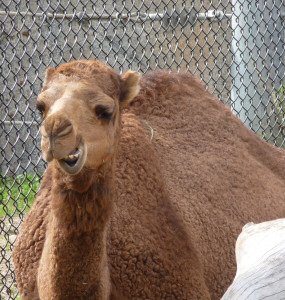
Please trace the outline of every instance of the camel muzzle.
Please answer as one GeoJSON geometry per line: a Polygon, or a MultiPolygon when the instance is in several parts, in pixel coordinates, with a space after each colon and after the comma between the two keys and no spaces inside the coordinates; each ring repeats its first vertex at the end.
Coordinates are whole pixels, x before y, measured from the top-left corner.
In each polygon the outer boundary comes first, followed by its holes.
{"type": "Polygon", "coordinates": [[[78,144],[79,145],[81,138],[76,135],[74,128],[71,121],[67,120],[65,115],[59,113],[55,113],[48,117],[43,123],[41,129],[42,139],[41,144],[44,161],[45,159],[48,163],[54,159],[59,160],[65,159],[70,165],[74,164],[75,165],[80,153],[78,144]]]}
{"type": "Polygon", "coordinates": [[[82,169],[83,168],[86,161],[87,153],[87,149],[85,145],[81,142],[78,147],[73,150],[70,154],[58,160],[57,161],[60,167],[66,174],[71,175],[75,175],[79,173],[82,169]]]}

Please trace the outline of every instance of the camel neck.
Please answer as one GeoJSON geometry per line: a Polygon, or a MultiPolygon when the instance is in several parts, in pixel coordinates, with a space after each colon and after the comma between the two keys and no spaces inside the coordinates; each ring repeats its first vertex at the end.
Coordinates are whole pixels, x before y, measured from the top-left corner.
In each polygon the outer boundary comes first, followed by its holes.
{"type": "Polygon", "coordinates": [[[77,178],[65,176],[59,173],[56,173],[53,179],[51,209],[58,227],[67,231],[67,234],[81,234],[99,229],[105,226],[105,224],[109,218],[112,204],[112,190],[113,172],[112,168],[102,170],[96,172],[86,171],[83,175],[77,178]]]}
{"type": "Polygon", "coordinates": [[[52,219],[46,232],[46,238],[38,271],[38,278],[37,282],[40,299],[46,300],[55,299],[69,300],[72,299],[108,299],[111,285],[110,280],[109,269],[107,259],[106,245],[107,225],[94,231],[86,232],[72,236],[64,233],[52,219]]]}
{"type": "Polygon", "coordinates": [[[51,194],[51,209],[50,218],[46,234],[46,238],[39,268],[38,279],[38,288],[41,299],[103,299],[108,297],[110,289],[109,269],[107,263],[106,245],[108,221],[111,208],[111,176],[104,177],[99,174],[86,175],[84,182],[88,188],[84,187],[79,187],[75,190],[70,187],[79,185],[74,178],[70,178],[54,176],[51,194]],[[82,193],[79,188],[84,190],[82,193]]]}

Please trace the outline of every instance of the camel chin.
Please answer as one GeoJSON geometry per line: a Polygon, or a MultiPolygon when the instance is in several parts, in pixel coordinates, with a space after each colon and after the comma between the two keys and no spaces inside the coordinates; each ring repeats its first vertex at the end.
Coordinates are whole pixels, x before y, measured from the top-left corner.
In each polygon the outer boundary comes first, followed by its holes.
{"type": "Polygon", "coordinates": [[[58,164],[60,167],[66,174],[71,175],[75,175],[77,174],[81,171],[85,164],[87,156],[87,149],[86,145],[81,142],[80,142],[79,146],[72,150],[68,156],[67,154],[64,158],[57,160],[58,164]]]}

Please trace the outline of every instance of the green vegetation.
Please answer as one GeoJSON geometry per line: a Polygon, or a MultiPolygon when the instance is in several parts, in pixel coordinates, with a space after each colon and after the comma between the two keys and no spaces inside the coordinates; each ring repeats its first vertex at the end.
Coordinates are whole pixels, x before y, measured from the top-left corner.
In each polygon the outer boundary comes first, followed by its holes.
{"type": "Polygon", "coordinates": [[[283,121],[285,117],[285,83],[283,83],[277,90],[273,95],[278,111],[279,112],[281,117],[283,121]]]}
{"type": "MultiPolygon", "coordinates": [[[[0,282],[0,291],[2,291],[3,294],[0,294],[0,297],[1,297],[1,295],[3,296],[3,300],[5,299],[15,299],[15,300],[21,300],[20,295],[17,295],[18,294],[18,290],[17,289],[16,286],[13,285],[11,288],[6,288],[4,286],[3,283],[0,282]],[[12,298],[11,297],[12,297],[12,298]]],[[[2,298],[0,298],[1,300],[2,298]]]]}
{"type": "Polygon", "coordinates": [[[22,174],[15,177],[6,177],[0,176],[0,219],[6,215],[12,216],[15,212],[16,214],[23,213],[27,213],[33,202],[36,194],[39,188],[41,177],[40,175],[32,174],[22,174]]]}
{"type": "Polygon", "coordinates": [[[284,140],[285,134],[285,82],[277,89],[272,89],[272,103],[274,107],[275,115],[277,117],[278,121],[275,128],[269,132],[257,132],[257,134],[267,141],[278,147],[282,147],[285,148],[284,140]]]}
{"type": "Polygon", "coordinates": [[[15,298],[12,298],[16,300],[21,300],[20,296],[18,294],[16,297],[16,295],[18,292],[17,288],[14,286],[12,286],[10,292],[12,293],[10,295],[15,298]]]}

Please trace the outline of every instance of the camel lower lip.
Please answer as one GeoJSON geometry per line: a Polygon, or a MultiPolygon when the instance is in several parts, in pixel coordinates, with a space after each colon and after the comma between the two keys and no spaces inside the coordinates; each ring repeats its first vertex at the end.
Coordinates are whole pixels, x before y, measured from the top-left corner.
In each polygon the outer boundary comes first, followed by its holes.
{"type": "Polygon", "coordinates": [[[75,167],[76,167],[76,165],[79,159],[79,156],[78,158],[71,160],[61,160],[68,165],[68,166],[72,168],[75,167]]]}
{"type": "Polygon", "coordinates": [[[69,175],[75,175],[79,173],[83,167],[86,159],[86,149],[82,143],[80,143],[80,145],[76,148],[68,155],[66,156],[62,159],[58,160],[58,163],[62,170],[69,175]]]}
{"type": "Polygon", "coordinates": [[[69,155],[65,156],[62,160],[64,162],[70,167],[75,167],[75,166],[79,160],[80,158],[80,152],[78,148],[76,148],[76,149],[72,151],[69,155]]]}

